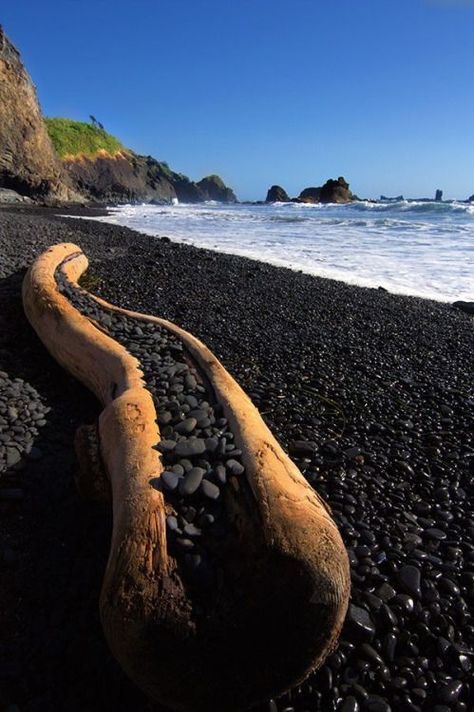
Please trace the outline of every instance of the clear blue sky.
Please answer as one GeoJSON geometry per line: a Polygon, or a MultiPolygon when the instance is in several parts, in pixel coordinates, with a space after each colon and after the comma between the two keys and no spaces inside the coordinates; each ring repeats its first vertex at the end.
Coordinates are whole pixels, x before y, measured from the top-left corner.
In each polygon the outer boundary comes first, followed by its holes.
{"type": "Polygon", "coordinates": [[[2,7],[0,21],[20,50],[36,84],[45,114],[87,120],[91,113],[130,148],[168,161],[173,168],[195,179],[217,172],[234,188],[241,199],[263,199],[270,184],[279,183],[293,196],[303,188],[343,174],[360,196],[396,195],[432,196],[436,188],[444,188],[445,197],[466,197],[474,192],[474,0],[338,0],[332,3],[313,0],[178,0],[15,0],[2,7]]]}

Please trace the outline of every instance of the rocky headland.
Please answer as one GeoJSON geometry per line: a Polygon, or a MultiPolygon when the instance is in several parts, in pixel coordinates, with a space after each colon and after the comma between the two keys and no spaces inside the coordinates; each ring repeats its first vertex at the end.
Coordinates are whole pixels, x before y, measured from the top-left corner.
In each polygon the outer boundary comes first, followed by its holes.
{"type": "Polygon", "coordinates": [[[167,204],[175,200],[186,203],[197,203],[212,200],[223,202],[236,202],[236,197],[232,190],[226,186],[218,176],[209,176],[196,183],[192,181],[186,176],[172,171],[167,164],[152,157],[139,155],[130,150],[122,149],[112,154],[99,150],[93,155],[78,154],[65,156],[62,160],[63,167],[76,190],[88,200],[107,204],[140,202],[160,204],[167,204]]]}
{"type": "MultiPolygon", "coordinates": [[[[144,202],[168,203],[174,200],[193,203],[214,200],[222,202],[236,202],[236,195],[217,175],[209,175],[196,183],[184,175],[171,170],[167,164],[150,156],[139,155],[108,134],[95,119],[91,124],[64,119],[44,120],[34,85],[21,60],[20,54],[0,26],[0,188],[12,190],[24,196],[43,202],[92,202],[107,203],[144,202]]],[[[11,202],[12,196],[3,195],[3,202],[11,202]]]]}

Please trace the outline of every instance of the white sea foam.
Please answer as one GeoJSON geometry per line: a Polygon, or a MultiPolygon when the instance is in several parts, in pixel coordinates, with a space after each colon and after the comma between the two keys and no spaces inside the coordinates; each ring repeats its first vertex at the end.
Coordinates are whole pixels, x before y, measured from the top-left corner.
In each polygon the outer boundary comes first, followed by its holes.
{"type": "Polygon", "coordinates": [[[223,252],[241,255],[317,275],[369,287],[383,286],[391,292],[425,297],[442,301],[474,300],[474,206],[462,203],[440,203],[417,201],[378,203],[362,201],[351,205],[318,205],[283,203],[271,205],[225,205],[209,203],[203,205],[141,206],[124,206],[112,209],[111,214],[99,220],[126,226],[153,235],[166,235],[174,240],[223,252]]]}

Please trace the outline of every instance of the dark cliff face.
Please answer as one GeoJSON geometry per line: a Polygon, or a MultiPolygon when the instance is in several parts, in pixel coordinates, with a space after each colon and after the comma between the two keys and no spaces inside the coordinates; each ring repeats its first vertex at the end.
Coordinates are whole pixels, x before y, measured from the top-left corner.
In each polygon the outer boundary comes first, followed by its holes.
{"type": "Polygon", "coordinates": [[[76,190],[89,200],[108,203],[147,202],[168,202],[177,197],[175,189],[158,163],[149,157],[141,156],[126,152],[121,152],[114,155],[100,154],[94,157],[79,156],[73,159],[64,160],[63,164],[76,190]]]}
{"type": "Polygon", "coordinates": [[[8,39],[0,25],[0,188],[12,189],[24,195],[45,200],[89,200],[108,203],[143,202],[167,203],[176,198],[181,202],[201,202],[206,200],[235,201],[235,194],[216,176],[211,176],[196,184],[183,175],[174,172],[166,165],[149,156],[140,156],[126,149],[113,155],[100,151],[93,157],[80,155],[60,160],[52,144],[41,113],[34,85],[22,63],[19,52],[8,39]]]}
{"type": "Polygon", "coordinates": [[[64,160],[63,164],[75,189],[90,200],[107,203],[148,202],[167,204],[175,199],[183,203],[196,203],[208,200],[216,200],[222,202],[236,202],[236,198],[232,190],[226,186],[216,175],[195,183],[185,176],[174,172],[166,165],[149,156],[141,156],[129,151],[123,151],[112,156],[104,153],[93,157],[80,156],[64,160]]]}
{"type": "Polygon", "coordinates": [[[69,199],[73,197],[64,177],[60,163],[49,138],[40,110],[35,88],[21,61],[20,54],[9,40],[0,25],[0,187],[13,189],[24,195],[46,199],[69,199]]]}

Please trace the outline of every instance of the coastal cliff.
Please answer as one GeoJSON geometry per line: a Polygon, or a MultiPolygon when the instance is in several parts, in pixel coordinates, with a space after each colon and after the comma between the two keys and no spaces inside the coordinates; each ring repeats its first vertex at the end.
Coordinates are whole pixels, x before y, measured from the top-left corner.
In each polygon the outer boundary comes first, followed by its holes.
{"type": "Polygon", "coordinates": [[[164,162],[149,156],[138,155],[133,151],[123,146],[119,140],[107,133],[97,121],[93,124],[58,118],[45,119],[48,131],[70,181],[76,190],[89,200],[110,203],[139,202],[165,204],[177,199],[179,202],[194,203],[215,200],[222,202],[235,202],[236,198],[232,190],[217,176],[209,176],[196,183],[183,174],[175,172],[164,162]]]}
{"type": "Polygon", "coordinates": [[[144,202],[168,203],[174,200],[193,203],[214,200],[222,202],[236,202],[236,196],[217,175],[206,176],[198,184],[182,174],[172,171],[167,164],[150,156],[139,155],[122,145],[120,141],[106,132],[94,118],[91,123],[60,119],[43,119],[35,87],[21,60],[20,53],[7,37],[0,25],[0,189],[8,189],[42,202],[65,201],[89,201],[105,203],[144,202]]]}
{"type": "Polygon", "coordinates": [[[21,60],[19,52],[9,40],[0,25],[0,187],[14,190],[24,195],[45,200],[53,199],[70,200],[75,197],[69,187],[43,121],[35,87],[21,60]]]}

